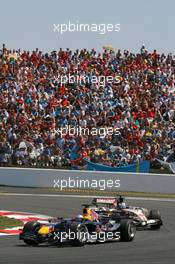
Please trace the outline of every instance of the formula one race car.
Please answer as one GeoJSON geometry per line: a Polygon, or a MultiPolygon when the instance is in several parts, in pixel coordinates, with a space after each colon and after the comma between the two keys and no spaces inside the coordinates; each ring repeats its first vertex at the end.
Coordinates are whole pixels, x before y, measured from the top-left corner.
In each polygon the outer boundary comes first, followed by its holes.
{"type": "Polygon", "coordinates": [[[101,216],[106,215],[113,218],[116,214],[122,216],[124,216],[129,219],[132,219],[135,224],[137,229],[139,230],[146,229],[153,229],[155,230],[160,228],[163,223],[161,217],[159,210],[150,210],[143,208],[139,207],[127,206],[124,201],[124,197],[120,196],[117,198],[95,198],[93,199],[91,204],[89,205],[85,204],[84,207],[83,212],[86,212],[86,210],[92,209],[101,216]]]}
{"type": "Polygon", "coordinates": [[[24,241],[26,244],[35,246],[42,243],[46,243],[50,245],[55,245],[59,246],[65,242],[73,246],[83,246],[87,243],[99,242],[114,241],[121,241],[128,242],[133,240],[135,236],[136,228],[132,220],[124,217],[119,216],[115,216],[113,219],[108,217],[101,218],[100,222],[98,219],[98,215],[94,210],[89,209],[89,217],[84,218],[83,216],[79,216],[74,219],[59,219],[59,218],[51,220],[47,223],[43,223],[32,221],[25,224],[21,233],[19,239],[24,241]]]}

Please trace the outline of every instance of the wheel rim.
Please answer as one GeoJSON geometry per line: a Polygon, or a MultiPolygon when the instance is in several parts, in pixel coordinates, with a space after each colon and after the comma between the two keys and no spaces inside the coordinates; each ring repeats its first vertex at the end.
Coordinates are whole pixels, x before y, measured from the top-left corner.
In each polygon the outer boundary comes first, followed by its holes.
{"type": "Polygon", "coordinates": [[[128,229],[128,233],[131,238],[133,238],[135,234],[135,227],[132,223],[128,229]]]}
{"type": "Polygon", "coordinates": [[[85,228],[81,228],[78,232],[78,239],[81,243],[85,243],[87,240],[87,230],[85,228]]]}

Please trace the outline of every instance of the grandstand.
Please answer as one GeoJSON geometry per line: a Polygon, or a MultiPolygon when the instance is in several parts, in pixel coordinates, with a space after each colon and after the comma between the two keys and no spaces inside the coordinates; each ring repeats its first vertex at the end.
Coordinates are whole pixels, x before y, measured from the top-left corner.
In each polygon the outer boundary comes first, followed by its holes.
{"type": "Polygon", "coordinates": [[[54,51],[50,53],[44,53],[38,49],[31,51],[11,50],[4,45],[0,51],[0,166],[18,165],[48,167],[69,167],[76,166],[83,167],[85,158],[93,162],[109,166],[121,166],[144,160],[150,160],[153,167],[156,166],[156,159],[164,159],[171,155],[173,160],[175,156],[175,146],[174,142],[175,134],[175,56],[171,54],[159,54],[156,50],[149,52],[143,44],[137,55],[127,50],[103,49],[102,53],[97,53],[95,49],[89,50],[84,49],[74,51],[69,49],[54,51]],[[72,128],[80,127],[86,129],[87,133],[76,135],[65,130],[68,126],[72,128]],[[110,128],[113,132],[102,134],[94,133],[94,129],[105,131],[110,128]],[[76,78],[71,80],[65,77],[69,75],[76,78]],[[98,79],[103,76],[103,83],[98,79]],[[63,135],[59,131],[66,131],[63,135]]]}

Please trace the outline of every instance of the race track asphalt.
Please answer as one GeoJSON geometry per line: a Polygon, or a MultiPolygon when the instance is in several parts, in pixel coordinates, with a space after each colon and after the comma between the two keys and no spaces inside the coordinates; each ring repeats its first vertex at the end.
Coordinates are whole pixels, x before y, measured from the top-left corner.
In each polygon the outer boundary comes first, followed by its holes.
{"type": "MultiPolygon", "coordinates": [[[[126,243],[114,242],[102,244],[89,245],[79,248],[68,246],[64,246],[60,248],[47,246],[31,247],[27,246],[21,241],[19,241],[17,236],[10,236],[0,237],[0,263],[7,264],[26,264],[30,263],[45,264],[45,263],[52,264],[60,263],[61,264],[83,263],[94,264],[117,264],[175,264],[175,202],[132,200],[128,200],[129,204],[146,207],[150,209],[155,208],[160,209],[164,223],[163,227],[158,231],[137,231],[135,239],[133,242],[126,243]]],[[[90,198],[50,196],[48,197],[31,195],[21,196],[17,195],[13,196],[0,194],[0,210],[6,210],[23,211],[27,212],[47,214],[53,216],[63,216],[65,217],[74,216],[81,213],[81,204],[91,202],[90,198]]],[[[26,189],[18,189],[17,193],[27,193],[26,189]]],[[[32,193],[32,189],[30,189],[30,193],[32,193]]]]}

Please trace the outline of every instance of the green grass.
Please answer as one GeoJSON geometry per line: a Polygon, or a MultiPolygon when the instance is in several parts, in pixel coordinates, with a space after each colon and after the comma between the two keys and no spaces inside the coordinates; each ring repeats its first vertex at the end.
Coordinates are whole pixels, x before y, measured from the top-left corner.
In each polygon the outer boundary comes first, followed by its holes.
{"type": "MultiPolygon", "coordinates": [[[[25,193],[27,194],[33,194],[35,197],[35,194],[41,195],[44,194],[57,194],[62,195],[66,194],[75,195],[80,195],[107,196],[113,196],[122,195],[136,197],[142,197],[169,198],[175,198],[175,193],[169,194],[163,193],[165,194],[159,193],[146,192],[120,191],[121,190],[116,191],[106,190],[88,189],[84,189],[66,188],[61,191],[59,188],[33,188],[31,189],[35,192],[30,193],[30,188],[25,188],[29,191],[25,193]]],[[[12,191],[6,189],[0,188],[0,195],[6,196],[7,194],[7,197],[9,193],[15,194],[15,193],[12,189],[12,191]]]]}
{"type": "Polygon", "coordinates": [[[19,220],[14,219],[2,216],[0,216],[0,229],[2,230],[7,228],[11,228],[21,226],[23,225],[23,222],[19,220]]]}
{"type": "MultiPolygon", "coordinates": [[[[85,195],[94,195],[107,196],[105,195],[114,196],[121,195],[137,197],[147,197],[164,198],[175,198],[175,194],[166,194],[146,192],[135,192],[117,191],[98,190],[76,189],[65,189],[63,190],[63,194],[65,193],[85,195]]],[[[55,193],[61,194],[61,191],[56,189],[52,190],[51,189],[47,189],[48,193],[50,193],[57,194],[55,193]]]]}

